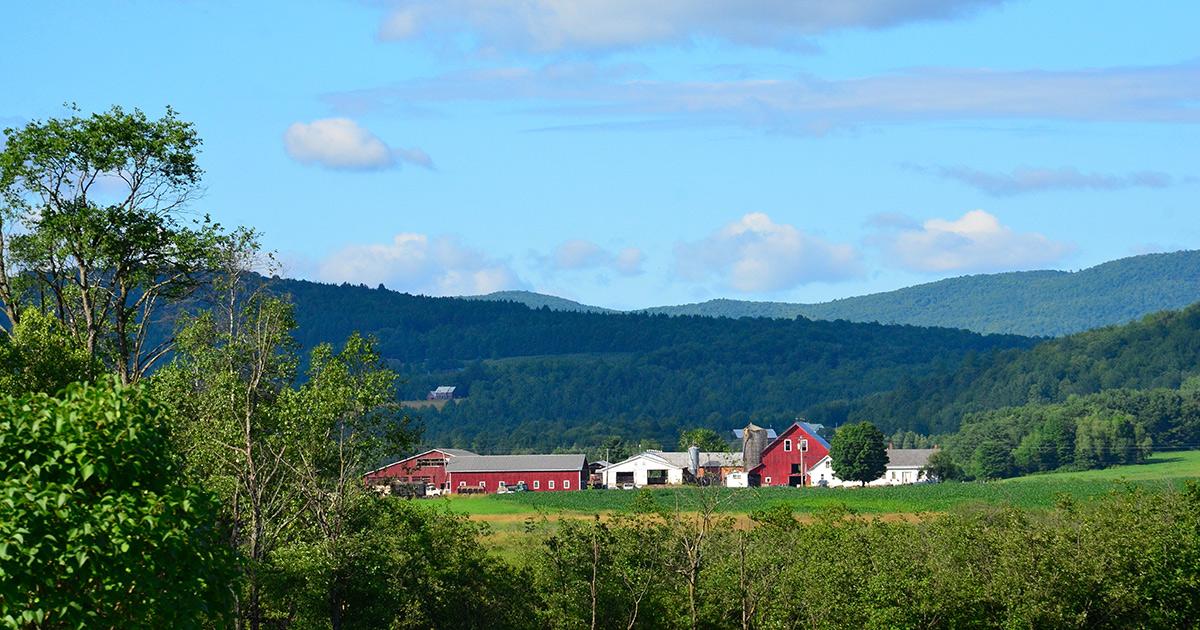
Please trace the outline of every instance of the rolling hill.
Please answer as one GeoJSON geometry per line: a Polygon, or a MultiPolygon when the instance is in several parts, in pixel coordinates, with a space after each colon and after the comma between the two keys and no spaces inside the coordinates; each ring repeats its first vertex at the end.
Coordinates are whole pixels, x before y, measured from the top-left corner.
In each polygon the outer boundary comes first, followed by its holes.
{"type": "MultiPolygon", "coordinates": [[[[1142,255],[1117,260],[1079,271],[1035,271],[963,276],[886,292],[814,304],[718,299],[700,303],[648,308],[647,313],[737,318],[756,317],[792,319],[798,316],[817,319],[958,328],[983,333],[1000,333],[1033,336],[1061,336],[1109,325],[1127,323],[1157,311],[1178,309],[1200,301],[1200,251],[1182,251],[1171,253],[1142,255]]],[[[508,292],[480,297],[518,302],[537,308],[545,305],[552,309],[601,312],[605,309],[530,292],[508,292]]]]}

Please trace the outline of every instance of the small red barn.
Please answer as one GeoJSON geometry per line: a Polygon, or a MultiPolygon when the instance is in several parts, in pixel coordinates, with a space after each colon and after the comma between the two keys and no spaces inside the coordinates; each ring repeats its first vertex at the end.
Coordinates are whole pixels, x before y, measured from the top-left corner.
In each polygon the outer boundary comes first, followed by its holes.
{"type": "Polygon", "coordinates": [[[431,484],[442,490],[450,489],[448,473],[446,471],[447,464],[457,458],[467,456],[478,457],[475,453],[463,449],[441,448],[426,451],[395,462],[364,474],[364,482],[369,486],[376,486],[394,483],[431,484]]]}
{"type": "Polygon", "coordinates": [[[760,486],[806,486],[812,484],[807,472],[829,453],[830,444],[816,432],[816,428],[806,422],[797,422],[783,432],[762,451],[760,464],[748,471],[752,479],[757,478],[760,486]]]}
{"type": "Polygon", "coordinates": [[[551,455],[504,455],[484,456],[476,455],[453,458],[446,467],[452,490],[456,493],[467,490],[493,493],[503,487],[515,487],[522,483],[531,491],[568,491],[585,489],[588,476],[586,456],[582,454],[555,454],[551,455]]]}

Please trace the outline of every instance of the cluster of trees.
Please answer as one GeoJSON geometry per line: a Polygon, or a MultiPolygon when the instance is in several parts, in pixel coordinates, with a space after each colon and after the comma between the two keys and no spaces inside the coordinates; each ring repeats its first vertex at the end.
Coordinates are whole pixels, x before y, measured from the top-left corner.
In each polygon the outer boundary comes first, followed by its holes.
{"type": "Polygon", "coordinates": [[[785,506],[752,513],[753,527],[735,527],[732,517],[722,515],[718,498],[701,498],[689,515],[664,508],[663,492],[644,491],[633,512],[606,519],[569,520],[535,529],[543,544],[529,549],[524,560],[537,596],[526,627],[577,628],[720,628],[1073,627],[1081,628],[1186,627],[1200,619],[1200,599],[1194,587],[1200,573],[1200,488],[1193,484],[1185,492],[1147,493],[1132,488],[1084,505],[1065,501],[1047,514],[998,507],[927,518],[917,522],[885,522],[834,509],[801,524],[785,506]]]}
{"type": "Polygon", "coordinates": [[[1181,389],[1110,390],[1087,396],[1076,396],[1063,403],[1026,405],[970,414],[958,432],[943,438],[949,454],[963,465],[968,475],[979,478],[998,478],[1061,469],[1085,469],[1143,462],[1152,450],[1192,449],[1200,446],[1200,379],[1190,379],[1181,389]]]}
{"type": "Polygon", "coordinates": [[[907,379],[894,390],[851,402],[846,413],[852,419],[869,420],[889,429],[904,428],[927,434],[950,433],[957,430],[966,414],[1033,403],[1063,403],[1072,396],[1082,396],[1115,389],[1176,389],[1196,373],[1200,360],[1200,303],[1179,311],[1159,313],[1125,326],[1104,328],[1041,343],[1029,350],[972,355],[954,368],[930,376],[907,379]]]}
{"type": "MultiPolygon", "coordinates": [[[[409,552],[379,540],[385,531],[469,533],[445,558],[448,569],[468,567],[443,588],[474,589],[465,581],[490,567],[469,526],[454,518],[409,514],[402,505],[381,501],[362,487],[359,474],[382,455],[411,445],[413,432],[396,405],[396,374],[385,366],[370,340],[351,334],[342,346],[317,345],[302,356],[294,340],[292,306],[266,292],[250,270],[271,262],[260,254],[254,232],[187,218],[187,203],[199,184],[196,132],[170,110],[158,120],[116,108],[104,113],[34,122],[7,132],[1,159],[0,293],[7,321],[0,338],[0,621],[12,627],[172,627],[292,625],[346,627],[346,618],[379,620],[369,611],[381,598],[388,602],[385,626],[408,617],[387,592],[396,581],[363,579],[365,563],[398,576],[409,552]],[[177,318],[171,335],[154,330],[164,312],[177,318]]],[[[438,611],[434,604],[407,602],[406,608],[438,611]]]]}

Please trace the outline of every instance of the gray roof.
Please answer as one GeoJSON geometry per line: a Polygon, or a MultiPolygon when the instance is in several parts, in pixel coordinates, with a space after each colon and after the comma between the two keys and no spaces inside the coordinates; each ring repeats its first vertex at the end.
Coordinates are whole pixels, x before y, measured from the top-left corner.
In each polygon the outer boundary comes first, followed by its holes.
{"type": "Polygon", "coordinates": [[[451,473],[460,472],[497,472],[518,471],[527,472],[550,471],[578,471],[584,468],[586,461],[585,454],[555,454],[549,455],[535,454],[533,455],[474,455],[454,457],[446,466],[446,471],[451,473]]]}
{"type": "MultiPolygon", "coordinates": [[[[699,452],[699,464],[701,468],[734,467],[743,465],[743,452],[699,452]]],[[[659,457],[672,464],[681,468],[687,468],[689,465],[688,452],[666,452],[653,450],[648,452],[659,457]]]]}
{"type": "Polygon", "coordinates": [[[478,455],[475,453],[464,449],[446,448],[440,448],[435,450],[437,450],[445,454],[453,457],[472,456],[478,455]]]}
{"type": "Polygon", "coordinates": [[[439,393],[452,393],[456,390],[456,386],[439,386],[433,391],[439,393]]]}
{"type": "Polygon", "coordinates": [[[889,460],[887,465],[895,467],[924,467],[932,453],[938,449],[888,449],[887,452],[889,460]]]}

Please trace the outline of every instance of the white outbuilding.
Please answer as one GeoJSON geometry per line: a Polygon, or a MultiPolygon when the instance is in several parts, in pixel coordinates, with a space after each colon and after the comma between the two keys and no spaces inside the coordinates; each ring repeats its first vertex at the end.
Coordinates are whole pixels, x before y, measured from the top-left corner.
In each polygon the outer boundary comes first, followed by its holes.
{"type": "MultiPolygon", "coordinates": [[[[887,449],[888,464],[883,476],[866,484],[870,486],[879,486],[902,485],[927,481],[924,470],[929,458],[938,449],[887,449]]],[[[809,474],[813,485],[827,487],[860,486],[860,482],[843,480],[835,476],[830,456],[825,456],[811,468],[809,474]]]]}
{"type": "Polygon", "coordinates": [[[671,461],[660,452],[652,451],[645,451],[622,461],[612,464],[601,471],[603,482],[608,488],[618,488],[627,486],[640,487],[651,485],[679,485],[683,483],[685,466],[671,461]]]}

